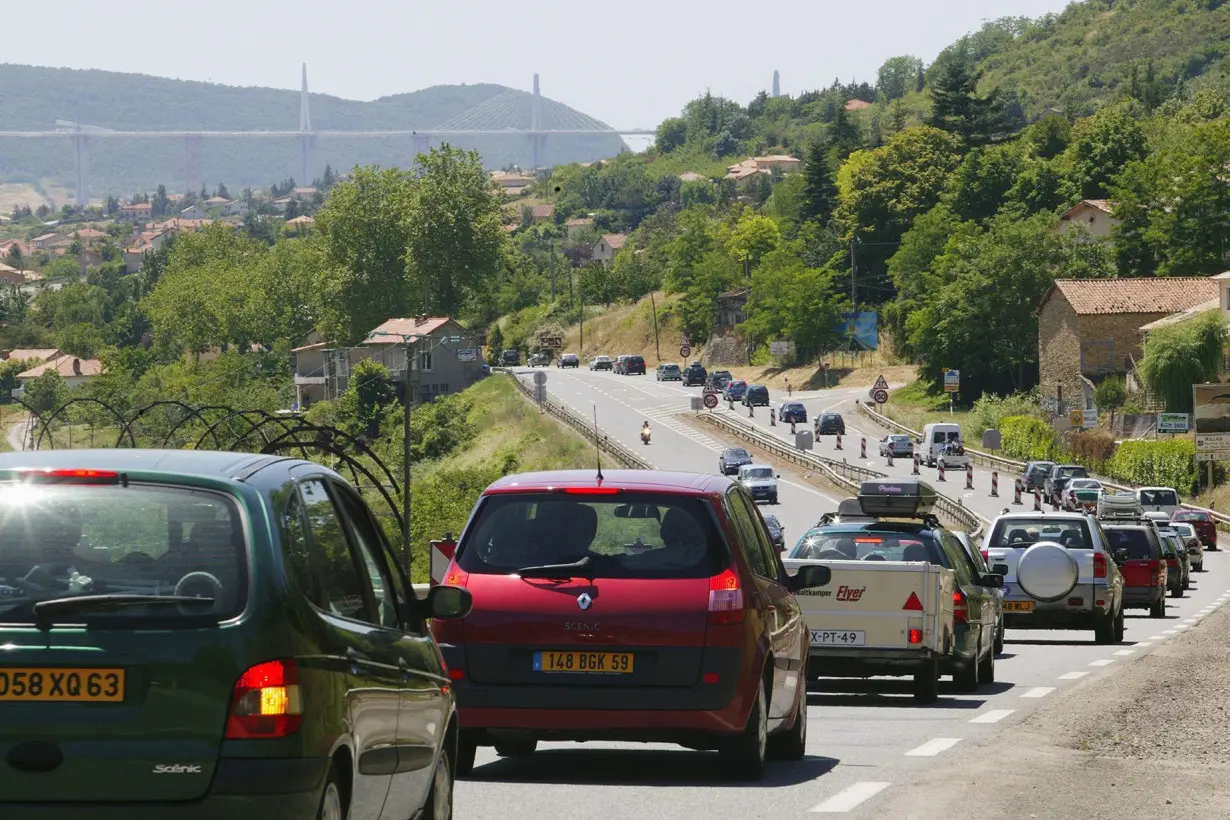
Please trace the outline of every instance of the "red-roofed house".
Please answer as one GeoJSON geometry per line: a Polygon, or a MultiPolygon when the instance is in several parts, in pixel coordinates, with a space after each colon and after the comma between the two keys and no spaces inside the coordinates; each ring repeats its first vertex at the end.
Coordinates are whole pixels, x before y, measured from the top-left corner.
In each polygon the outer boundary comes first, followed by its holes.
{"type": "Polygon", "coordinates": [[[152,206],[148,203],[130,203],[121,206],[118,217],[120,220],[135,221],[149,220],[152,215],[152,206]]]}
{"type": "Polygon", "coordinates": [[[105,371],[101,361],[94,359],[84,359],[66,355],[62,355],[17,375],[23,386],[31,380],[39,377],[52,370],[57,371],[69,387],[76,387],[84,384],[94,377],[100,375],[105,371]]]}
{"type": "Polygon", "coordinates": [[[18,361],[30,361],[45,362],[51,360],[60,356],[62,352],[57,349],[16,349],[0,354],[0,359],[7,361],[13,360],[18,361]]]}
{"type": "Polygon", "coordinates": [[[1082,200],[1062,215],[1055,230],[1062,231],[1071,230],[1074,225],[1083,225],[1094,238],[1108,237],[1113,227],[1119,222],[1113,215],[1114,202],[1106,200],[1082,200]]]}
{"type": "Polygon", "coordinates": [[[626,244],[627,238],[625,234],[603,234],[590,252],[592,260],[601,262],[605,265],[611,264],[617,252],[626,244]]]}
{"type": "Polygon", "coordinates": [[[857,111],[872,107],[874,104],[867,101],[855,98],[848,101],[847,102],[844,107],[846,111],[857,111]]]}

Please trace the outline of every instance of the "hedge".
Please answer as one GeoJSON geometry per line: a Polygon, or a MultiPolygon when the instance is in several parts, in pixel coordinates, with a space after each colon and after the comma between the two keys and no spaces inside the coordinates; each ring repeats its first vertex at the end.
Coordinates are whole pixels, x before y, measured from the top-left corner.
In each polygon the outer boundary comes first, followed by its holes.
{"type": "Polygon", "coordinates": [[[1054,461],[1064,454],[1064,447],[1055,430],[1046,422],[1039,418],[1031,416],[1010,416],[1002,419],[1000,428],[1002,450],[1007,457],[1025,461],[1054,461]]]}
{"type": "Polygon", "coordinates": [[[1194,493],[1196,489],[1196,470],[1194,442],[1186,437],[1166,440],[1140,440],[1124,441],[1117,449],[1109,464],[1110,476],[1132,484],[1173,487],[1182,494],[1194,493]]]}

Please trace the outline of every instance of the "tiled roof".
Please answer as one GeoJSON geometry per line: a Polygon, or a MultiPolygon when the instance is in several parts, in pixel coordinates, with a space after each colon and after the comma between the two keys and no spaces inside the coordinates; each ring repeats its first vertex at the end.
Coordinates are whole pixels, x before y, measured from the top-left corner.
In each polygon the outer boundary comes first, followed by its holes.
{"type": "Polygon", "coordinates": [[[531,210],[532,217],[536,219],[545,219],[550,218],[554,215],[555,207],[549,204],[543,204],[539,205],[534,205],[531,210]]]}
{"type": "Polygon", "coordinates": [[[860,110],[871,107],[872,103],[856,98],[848,101],[844,106],[845,110],[850,111],[860,110]]]}
{"type": "Polygon", "coordinates": [[[60,355],[59,349],[14,349],[5,356],[6,360],[26,361],[31,360],[47,361],[60,355]]]}
{"type": "Polygon", "coordinates": [[[1218,294],[1218,283],[1207,277],[1145,277],[1112,279],[1058,279],[1044,296],[1039,305],[1040,311],[1056,292],[1061,293],[1078,315],[1137,314],[1167,314],[1179,312],[1216,298],[1218,294]]]}
{"type": "Polygon", "coordinates": [[[1074,214],[1087,208],[1093,208],[1109,215],[1112,214],[1115,202],[1103,199],[1097,200],[1083,200],[1078,203],[1067,211],[1060,217],[1061,221],[1069,220],[1074,214]]]}
{"type": "Polygon", "coordinates": [[[64,355],[19,374],[18,379],[31,379],[36,378],[51,370],[55,370],[65,377],[99,376],[104,370],[102,363],[96,359],[85,359],[64,355]]]}
{"type": "Polygon", "coordinates": [[[426,336],[440,328],[452,320],[448,317],[430,317],[422,321],[414,317],[406,318],[391,318],[370,332],[368,343],[373,344],[401,344],[400,340],[392,337],[401,336],[426,336]],[[378,334],[392,334],[383,337],[378,334]]]}
{"type": "Polygon", "coordinates": [[[1220,298],[1215,298],[1210,300],[1154,321],[1142,326],[1140,330],[1144,333],[1148,333],[1159,328],[1182,322],[1206,312],[1217,310],[1220,306],[1220,298]]]}
{"type": "Polygon", "coordinates": [[[618,234],[604,234],[602,237],[612,249],[617,250],[623,247],[628,238],[626,234],[616,233],[618,234]]]}

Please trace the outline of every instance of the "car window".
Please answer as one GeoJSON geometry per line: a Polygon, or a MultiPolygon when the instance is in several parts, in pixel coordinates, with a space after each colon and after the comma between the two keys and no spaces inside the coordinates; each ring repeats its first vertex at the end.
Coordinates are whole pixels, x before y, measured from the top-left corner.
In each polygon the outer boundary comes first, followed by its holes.
{"type": "Polygon", "coordinates": [[[1175,506],[1178,502],[1176,495],[1172,490],[1140,490],[1139,493],[1141,504],[1148,506],[1175,506]]]}
{"type": "Polygon", "coordinates": [[[327,597],[314,568],[307,536],[303,506],[297,493],[292,493],[289,499],[286,511],[283,517],[281,531],[281,542],[284,573],[292,585],[317,607],[323,609],[327,609],[327,597]]]}
{"type": "Polygon", "coordinates": [[[1105,530],[1109,549],[1112,554],[1120,550],[1126,550],[1129,560],[1152,560],[1159,558],[1146,532],[1138,528],[1110,528],[1105,530]]]}
{"type": "Polygon", "coordinates": [[[762,577],[772,577],[770,567],[759,547],[752,518],[742,501],[739,491],[733,487],[727,494],[725,500],[726,510],[735,528],[743,548],[744,556],[753,572],[762,577]]]}
{"type": "Polygon", "coordinates": [[[317,478],[301,482],[299,488],[317,561],[325,598],[320,608],[336,616],[373,623],[379,623],[373,616],[368,596],[370,592],[359,570],[342,524],[324,483],[317,478]]]}
{"type": "Polygon", "coordinates": [[[798,542],[791,553],[790,558],[847,560],[928,562],[940,566],[948,567],[951,563],[944,551],[930,536],[922,533],[883,533],[860,530],[845,531],[826,529],[811,531],[798,542]]]}
{"type": "Polygon", "coordinates": [[[729,555],[706,502],[699,498],[644,492],[621,492],[611,495],[590,495],[530,492],[487,496],[483,498],[457,549],[460,569],[471,574],[511,574],[523,568],[590,560],[589,574],[596,578],[701,578],[716,575],[729,565],[729,555]]]}
{"type": "Polygon", "coordinates": [[[136,483],[108,485],[37,484],[15,481],[0,483],[0,622],[25,623],[33,620],[33,605],[41,600],[112,594],[165,595],[176,594],[214,598],[214,606],[201,609],[131,606],[100,613],[90,612],[90,617],[120,622],[155,617],[169,629],[203,611],[226,619],[240,613],[247,602],[247,542],[237,505],[226,495],[185,487],[136,483]]]}
{"type": "Polygon", "coordinates": [[[949,561],[960,584],[967,585],[972,583],[977,570],[969,553],[961,542],[951,532],[941,531],[940,536],[943,547],[948,555],[949,561]]]}
{"type": "Polygon", "coordinates": [[[764,468],[758,467],[756,468],[744,468],[742,472],[745,478],[754,479],[769,479],[775,477],[772,468],[764,468]]]}
{"type": "Polygon", "coordinates": [[[1083,520],[1047,518],[1045,515],[1034,518],[1014,518],[997,520],[988,543],[989,548],[1025,548],[1043,541],[1057,543],[1069,549],[1092,549],[1093,546],[1087,523],[1083,520]]]}
{"type": "Polygon", "coordinates": [[[760,552],[760,557],[757,564],[764,567],[763,577],[776,580],[780,577],[778,554],[769,537],[765,527],[761,526],[762,519],[755,507],[754,503],[743,494],[736,494],[751,526],[753,540],[748,544],[748,548],[760,552]]]}
{"type": "Polygon", "coordinates": [[[408,599],[399,574],[392,571],[388,564],[386,547],[367,509],[350,490],[335,487],[335,496],[344,514],[350,538],[362,557],[380,616],[380,625],[391,628],[401,628],[400,605],[406,603],[408,599]]]}

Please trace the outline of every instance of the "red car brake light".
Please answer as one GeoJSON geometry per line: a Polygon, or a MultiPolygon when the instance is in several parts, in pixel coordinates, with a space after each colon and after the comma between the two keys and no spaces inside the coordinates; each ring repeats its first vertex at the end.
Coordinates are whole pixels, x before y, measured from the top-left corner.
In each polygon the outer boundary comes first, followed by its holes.
{"type": "Polygon", "coordinates": [[[720,574],[712,577],[709,582],[708,623],[715,625],[742,623],[744,616],[744,597],[738,575],[729,568],[720,574]]]}
{"type": "Polygon", "coordinates": [[[265,662],[251,667],[243,673],[234,686],[230,713],[227,720],[225,733],[226,739],[264,739],[285,737],[299,730],[303,719],[303,706],[296,665],[292,659],[265,662]]]}
{"type": "Polygon", "coordinates": [[[604,487],[566,487],[561,490],[566,494],[583,495],[613,495],[621,492],[620,488],[604,487]]]}
{"type": "Polygon", "coordinates": [[[1099,552],[1093,552],[1093,578],[1106,578],[1108,570],[1106,555],[1099,552]]]}
{"type": "Polygon", "coordinates": [[[115,471],[83,468],[79,469],[52,469],[22,468],[15,471],[22,479],[33,482],[96,484],[117,484],[121,483],[122,478],[120,473],[115,471]]]}
{"type": "Polygon", "coordinates": [[[986,562],[989,562],[989,550],[984,549],[980,551],[985,563],[986,562]]]}

